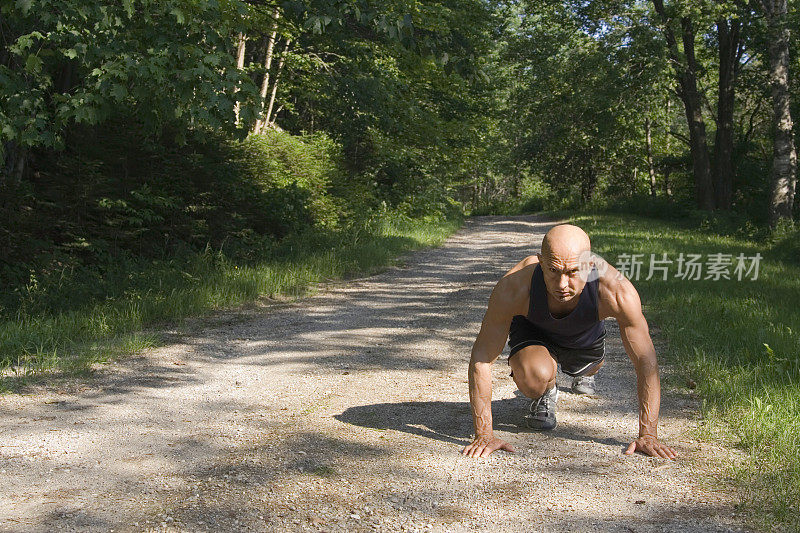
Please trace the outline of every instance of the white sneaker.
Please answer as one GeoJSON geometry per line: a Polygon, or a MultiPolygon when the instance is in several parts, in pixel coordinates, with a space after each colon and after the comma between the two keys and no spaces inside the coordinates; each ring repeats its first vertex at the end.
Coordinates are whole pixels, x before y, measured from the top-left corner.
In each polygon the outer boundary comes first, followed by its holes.
{"type": "Polygon", "coordinates": [[[595,394],[595,376],[593,375],[591,376],[578,376],[573,378],[572,383],[571,389],[574,393],[579,394],[595,394]]]}

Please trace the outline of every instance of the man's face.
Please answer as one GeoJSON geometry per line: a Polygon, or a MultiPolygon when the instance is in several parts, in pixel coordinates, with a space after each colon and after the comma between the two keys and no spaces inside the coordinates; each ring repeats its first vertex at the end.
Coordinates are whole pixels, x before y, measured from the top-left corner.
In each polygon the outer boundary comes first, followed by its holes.
{"type": "Polygon", "coordinates": [[[591,268],[591,264],[580,260],[584,257],[578,252],[570,251],[564,252],[552,251],[539,256],[545,284],[548,293],[559,302],[567,302],[580,295],[587,281],[587,273],[591,268]]]}

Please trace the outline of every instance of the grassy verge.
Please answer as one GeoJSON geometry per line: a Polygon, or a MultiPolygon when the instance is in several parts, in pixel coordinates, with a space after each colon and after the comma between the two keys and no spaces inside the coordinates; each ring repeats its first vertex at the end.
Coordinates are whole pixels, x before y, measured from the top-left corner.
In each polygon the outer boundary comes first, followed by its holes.
{"type": "MultiPolygon", "coordinates": [[[[727,438],[750,453],[746,462],[731,467],[755,526],[766,530],[783,529],[795,531],[800,529],[800,264],[797,260],[797,243],[747,237],[726,236],[682,223],[626,215],[580,214],[571,219],[590,234],[595,252],[619,267],[619,254],[644,254],[641,278],[634,282],[642,296],[646,315],[659,326],[669,346],[668,353],[660,355],[678,363],[689,379],[695,381],[703,402],[705,426],[709,433],[727,438]],[[668,279],[664,281],[660,272],[647,281],[651,253],[676,261],[680,254],[701,254],[703,264],[711,254],[762,255],[757,280],[751,274],[738,281],[730,268],[731,279],[693,281],[676,278],[677,263],[669,264],[668,279]]],[[[796,242],[797,233],[790,238],[796,242]]]]}
{"type": "MultiPolygon", "coordinates": [[[[58,312],[18,313],[15,318],[0,323],[0,363],[5,361],[0,389],[13,389],[35,376],[61,374],[73,375],[90,370],[92,364],[157,345],[159,341],[157,335],[142,333],[143,329],[153,325],[237,305],[263,297],[289,296],[296,297],[307,293],[317,282],[371,273],[389,265],[403,252],[440,243],[461,225],[459,220],[418,220],[387,214],[356,228],[328,233],[317,231],[286,238],[278,248],[269,251],[264,258],[246,264],[233,262],[224,254],[209,250],[202,254],[192,254],[165,260],[143,262],[124,262],[104,270],[101,277],[88,277],[84,284],[72,282],[63,298],[69,298],[58,312]],[[106,299],[81,305],[82,294],[97,294],[99,282],[106,299]]],[[[31,300],[24,309],[42,309],[37,300],[52,302],[53,294],[37,294],[34,286],[23,296],[31,300]]]]}

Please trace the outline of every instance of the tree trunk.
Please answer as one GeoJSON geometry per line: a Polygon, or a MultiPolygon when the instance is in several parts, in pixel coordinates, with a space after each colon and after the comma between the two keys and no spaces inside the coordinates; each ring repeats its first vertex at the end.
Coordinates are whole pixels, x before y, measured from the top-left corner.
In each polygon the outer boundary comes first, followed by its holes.
{"type": "Polygon", "coordinates": [[[519,172],[515,172],[511,178],[511,189],[510,193],[512,198],[517,199],[519,195],[521,176],[519,172]]]}
{"type": "Polygon", "coordinates": [[[471,211],[475,211],[477,208],[478,186],[476,183],[472,188],[472,190],[471,211]]]}
{"type": "Polygon", "coordinates": [[[0,188],[14,184],[19,184],[22,180],[27,169],[28,157],[28,152],[24,147],[20,147],[15,141],[7,141],[0,152],[3,157],[1,162],[0,171],[0,188]]]}
{"type": "Polygon", "coordinates": [[[772,179],[769,210],[769,222],[773,227],[782,219],[791,220],[796,184],[797,159],[792,130],[793,123],[790,111],[789,74],[789,29],[786,24],[787,0],[762,0],[769,26],[769,40],[768,49],[773,105],[773,120],[774,134],[772,179]]]}
{"type": "Polygon", "coordinates": [[[283,51],[278,64],[276,73],[272,88],[271,96],[265,118],[265,124],[268,126],[275,123],[273,118],[272,120],[272,112],[276,96],[277,88],[279,82],[282,69],[292,40],[291,38],[287,38],[283,51]]]}
{"type": "Polygon", "coordinates": [[[695,34],[691,20],[687,17],[680,18],[681,34],[684,52],[682,59],[679,52],[675,35],[671,27],[671,20],[664,8],[663,0],[652,0],[656,11],[662,20],[670,58],[675,65],[679,97],[683,103],[689,128],[690,150],[692,158],[696,200],[699,208],[709,210],[714,209],[714,194],[710,168],[710,160],[704,119],[702,113],[700,92],[697,87],[697,64],[694,49],[695,34]]]}
{"type": "Polygon", "coordinates": [[[581,198],[583,203],[585,204],[591,201],[597,181],[597,174],[591,162],[588,167],[584,167],[582,174],[583,174],[583,179],[581,183],[581,198]]]}
{"type": "MultiPolygon", "coordinates": [[[[265,72],[261,87],[259,100],[260,104],[259,114],[263,114],[264,110],[269,86],[270,71],[272,60],[274,46],[277,34],[277,25],[279,14],[279,8],[277,5],[273,12],[272,31],[268,40],[265,58],[265,72]]],[[[255,134],[260,133],[266,123],[261,117],[256,122],[252,131],[255,134]]]]}
{"type": "MultiPolygon", "coordinates": [[[[239,33],[237,40],[237,70],[242,71],[244,67],[246,48],[246,37],[243,33],[239,33]]],[[[234,105],[235,117],[235,122],[238,127],[240,121],[240,104],[237,100],[234,105]]],[[[234,93],[238,92],[238,87],[235,87],[234,93]]]]}
{"type": "MultiPolygon", "coordinates": [[[[671,131],[671,99],[667,98],[667,104],[666,115],[669,122],[667,129],[665,143],[666,141],[665,151],[669,159],[666,161],[671,161],[671,142],[672,138],[671,131]]],[[[667,198],[671,197],[672,193],[670,183],[670,177],[672,170],[671,163],[664,166],[664,193],[667,198]]]]}
{"type": "Polygon", "coordinates": [[[704,118],[702,114],[702,105],[700,93],[697,87],[697,65],[694,50],[694,42],[695,36],[693,26],[690,19],[684,16],[681,20],[682,38],[686,60],[686,68],[681,76],[680,93],[684,102],[689,129],[690,145],[694,171],[696,200],[700,209],[711,210],[715,208],[713,186],[710,169],[710,162],[704,118]]]}
{"type": "Polygon", "coordinates": [[[68,60],[63,64],[56,83],[57,91],[63,94],[70,92],[74,86],[74,81],[73,81],[75,70],[75,64],[74,60],[68,60]]]}
{"type": "Polygon", "coordinates": [[[651,124],[648,116],[645,120],[646,146],[646,150],[650,187],[651,197],[656,198],[656,178],[653,157],[651,129],[651,124]]]}
{"type": "Polygon", "coordinates": [[[719,66],[717,120],[717,129],[715,137],[714,154],[714,180],[715,204],[718,209],[730,209],[732,195],[733,163],[732,159],[733,155],[734,129],[733,119],[735,100],[735,90],[741,56],[743,50],[741,38],[741,22],[734,20],[718,20],[717,25],[717,30],[719,45],[719,66]]]}

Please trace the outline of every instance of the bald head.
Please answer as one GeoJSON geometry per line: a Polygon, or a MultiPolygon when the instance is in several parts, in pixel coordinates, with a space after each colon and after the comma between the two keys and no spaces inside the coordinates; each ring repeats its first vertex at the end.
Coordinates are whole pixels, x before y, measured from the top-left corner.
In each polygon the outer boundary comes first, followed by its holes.
{"type": "Polygon", "coordinates": [[[552,258],[557,258],[563,260],[570,258],[576,258],[583,252],[590,250],[590,240],[588,235],[580,228],[574,225],[568,224],[561,224],[550,229],[545,235],[542,244],[541,255],[548,260],[552,258]]]}
{"type": "Polygon", "coordinates": [[[568,224],[562,224],[554,227],[547,232],[543,240],[540,258],[541,268],[547,290],[556,301],[566,302],[582,292],[588,278],[589,263],[585,261],[585,253],[590,251],[590,241],[588,235],[579,227],[568,224]]]}

